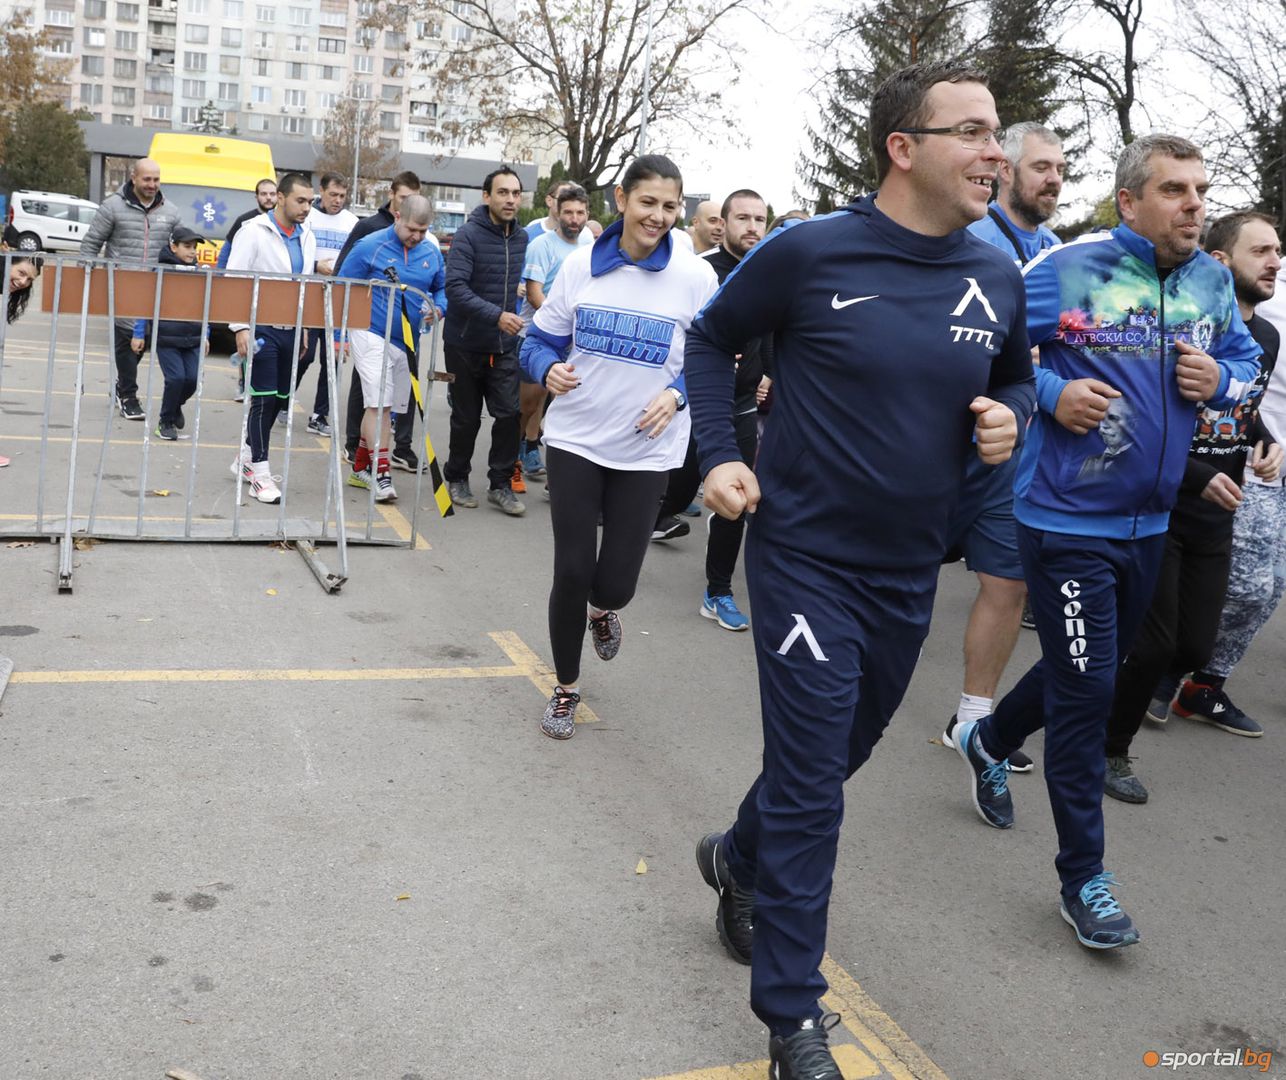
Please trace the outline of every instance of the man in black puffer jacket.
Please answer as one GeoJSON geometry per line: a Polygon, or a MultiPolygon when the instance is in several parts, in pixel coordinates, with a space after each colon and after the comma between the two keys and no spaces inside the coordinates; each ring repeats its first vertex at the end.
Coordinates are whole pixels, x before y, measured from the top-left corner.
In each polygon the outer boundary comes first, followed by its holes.
{"type": "Polygon", "coordinates": [[[488,467],[489,487],[488,502],[510,516],[522,515],[526,508],[513,492],[512,480],[519,449],[519,373],[518,350],[523,323],[516,311],[527,242],[526,231],[515,221],[522,190],[520,179],[511,171],[502,167],[484,178],[482,203],[455,234],[448,257],[445,289],[449,307],[443,333],[446,369],[456,377],[448,395],[451,407],[449,456],[443,472],[454,505],[473,508],[478,505],[468,482],[484,399],[493,421],[488,467]]]}
{"type": "MultiPolygon", "coordinates": [[[[199,322],[176,320],[158,320],[155,343],[158,362],[164,376],[164,388],[156,436],[169,442],[178,439],[178,432],[186,426],[181,406],[196,392],[202,349],[208,347],[208,332],[203,339],[199,322]]],[[[169,245],[160,252],[159,264],[194,270],[201,235],[183,225],[176,225],[171,233],[169,245]]],[[[148,319],[139,318],[134,324],[131,348],[137,354],[144,349],[148,319]]]]}

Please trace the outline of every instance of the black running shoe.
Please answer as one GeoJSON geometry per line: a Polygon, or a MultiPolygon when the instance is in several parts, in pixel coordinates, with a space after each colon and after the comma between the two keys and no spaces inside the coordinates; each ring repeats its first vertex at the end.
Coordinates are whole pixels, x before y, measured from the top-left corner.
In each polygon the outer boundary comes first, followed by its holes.
{"type": "Polygon", "coordinates": [[[1021,620],[1021,627],[1026,629],[1035,630],[1036,626],[1033,613],[1031,609],[1030,600],[1025,600],[1021,620]]]}
{"type": "Polygon", "coordinates": [[[622,639],[622,628],[616,611],[607,611],[600,617],[589,617],[588,624],[596,654],[603,660],[611,660],[618,654],[622,639]]]}
{"type": "Polygon", "coordinates": [[[118,406],[121,417],[128,420],[141,421],[145,419],[144,412],[137,397],[132,396],[124,398],[118,398],[118,406]]]}
{"type": "Polygon", "coordinates": [[[786,1037],[776,1036],[770,1039],[770,1065],[769,1080],[843,1080],[843,1076],[828,1047],[827,1033],[839,1023],[839,1015],[829,1012],[818,1019],[809,1019],[802,1022],[798,1031],[786,1037]]]}
{"type": "Polygon", "coordinates": [[[721,942],[731,957],[740,964],[751,964],[755,893],[738,885],[729,871],[724,857],[722,844],[724,833],[714,832],[702,838],[696,847],[696,858],[703,880],[720,895],[716,916],[716,927],[721,942]]]}
{"type": "Polygon", "coordinates": [[[650,538],[653,541],[666,541],[687,535],[692,531],[688,523],[675,516],[668,516],[659,519],[656,523],[650,538]]]}

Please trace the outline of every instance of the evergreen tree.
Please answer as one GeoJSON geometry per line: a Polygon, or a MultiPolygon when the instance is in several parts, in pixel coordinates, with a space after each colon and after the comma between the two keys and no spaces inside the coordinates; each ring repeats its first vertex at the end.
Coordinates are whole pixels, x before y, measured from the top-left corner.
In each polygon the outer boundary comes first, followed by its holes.
{"type": "Polygon", "coordinates": [[[806,198],[818,212],[825,205],[841,205],[876,187],[876,170],[869,137],[869,98],[882,80],[907,64],[950,58],[960,47],[965,33],[965,10],[976,0],[877,0],[848,17],[839,37],[851,47],[850,57],[832,73],[818,127],[809,127],[808,138],[810,149],[801,162],[806,198]]]}
{"type": "Polygon", "coordinates": [[[35,101],[18,106],[9,118],[5,141],[3,167],[0,171],[7,189],[61,192],[82,197],[88,193],[89,160],[82,132],[74,117],[54,101],[35,101]]]}

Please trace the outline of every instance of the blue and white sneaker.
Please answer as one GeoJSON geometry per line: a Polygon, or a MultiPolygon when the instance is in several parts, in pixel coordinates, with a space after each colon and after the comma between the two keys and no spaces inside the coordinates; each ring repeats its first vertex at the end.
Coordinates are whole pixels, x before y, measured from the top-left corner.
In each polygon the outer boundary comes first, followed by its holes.
{"type": "Polygon", "coordinates": [[[712,597],[707,591],[704,595],[700,613],[705,618],[717,621],[719,626],[730,631],[746,631],[749,626],[749,620],[737,607],[732,595],[721,595],[712,597]]]}
{"type": "Polygon", "coordinates": [[[1076,897],[1061,896],[1060,912],[1064,920],[1074,928],[1079,942],[1087,948],[1102,950],[1124,947],[1139,942],[1141,935],[1128,916],[1121,908],[1111,892],[1111,886],[1115,883],[1113,873],[1100,873],[1083,886],[1076,897]]]}
{"type": "Polygon", "coordinates": [[[521,455],[521,464],[522,470],[526,477],[534,478],[544,476],[546,472],[537,447],[532,446],[521,455]]]}
{"type": "Polygon", "coordinates": [[[986,824],[999,829],[1010,829],[1014,821],[1012,800],[1007,785],[1009,769],[1006,762],[991,763],[982,755],[977,730],[979,721],[967,721],[956,726],[954,733],[955,748],[971,770],[971,795],[976,808],[986,824]]]}

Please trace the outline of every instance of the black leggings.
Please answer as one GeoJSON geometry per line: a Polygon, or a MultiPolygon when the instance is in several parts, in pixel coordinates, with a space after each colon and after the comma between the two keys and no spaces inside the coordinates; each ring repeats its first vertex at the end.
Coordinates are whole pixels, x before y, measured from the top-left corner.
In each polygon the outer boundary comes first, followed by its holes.
{"type": "Polygon", "coordinates": [[[548,473],[554,545],[554,576],[549,601],[549,629],[556,674],[560,685],[573,686],[578,683],[583,639],[587,626],[586,603],[605,610],[618,610],[626,606],[633,596],[656,516],[656,508],[667,481],[667,472],[608,469],[571,452],[547,445],[546,465],[548,473]],[[600,512],[603,523],[601,545],[597,531],[600,512]]]}

